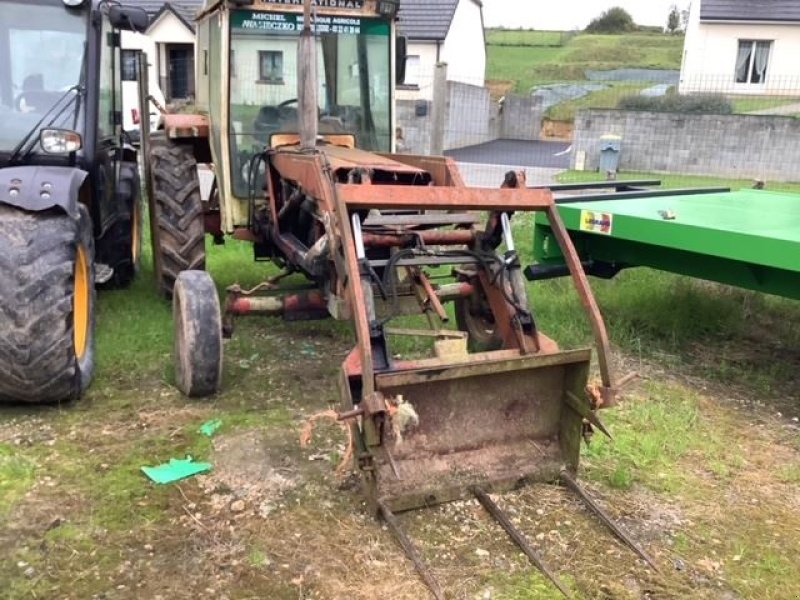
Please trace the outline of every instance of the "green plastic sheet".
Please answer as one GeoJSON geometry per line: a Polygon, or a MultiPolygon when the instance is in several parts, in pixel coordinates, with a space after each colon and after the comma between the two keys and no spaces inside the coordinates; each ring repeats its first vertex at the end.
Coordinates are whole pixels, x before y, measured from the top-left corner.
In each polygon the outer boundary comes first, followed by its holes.
{"type": "Polygon", "coordinates": [[[154,467],[146,466],[140,467],[146,476],[156,483],[161,484],[166,484],[181,480],[198,474],[210,471],[213,465],[206,463],[194,462],[190,455],[185,459],[172,459],[167,463],[154,467]]]}

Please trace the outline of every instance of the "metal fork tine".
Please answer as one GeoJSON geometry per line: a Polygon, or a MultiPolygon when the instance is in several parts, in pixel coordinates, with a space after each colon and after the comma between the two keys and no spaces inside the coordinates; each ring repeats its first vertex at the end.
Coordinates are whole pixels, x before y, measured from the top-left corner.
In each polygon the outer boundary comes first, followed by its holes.
{"type": "Polygon", "coordinates": [[[433,595],[436,600],[445,600],[444,594],[439,584],[422,559],[417,550],[387,505],[383,501],[378,501],[377,505],[384,520],[402,548],[433,595]]]}
{"type": "Polygon", "coordinates": [[[470,489],[477,499],[481,504],[501,526],[515,543],[529,559],[555,586],[567,599],[571,597],[569,592],[557,576],[546,566],[541,557],[536,551],[528,542],[524,536],[511,522],[506,515],[483,489],[479,487],[474,486],[470,489]]]}
{"type": "Polygon", "coordinates": [[[646,562],[656,571],[659,572],[659,568],[650,556],[609,516],[605,512],[587,493],[577,482],[568,471],[562,470],[560,476],[561,481],[565,484],[566,487],[579,496],[587,507],[602,523],[606,525],[613,534],[630,548],[646,562]]]}

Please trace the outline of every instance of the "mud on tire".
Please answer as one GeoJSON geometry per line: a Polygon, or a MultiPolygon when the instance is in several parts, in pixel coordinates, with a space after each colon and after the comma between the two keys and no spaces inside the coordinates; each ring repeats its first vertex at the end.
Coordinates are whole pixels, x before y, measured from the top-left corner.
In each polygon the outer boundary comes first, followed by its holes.
{"type": "Polygon", "coordinates": [[[133,282],[139,270],[142,238],[142,208],[138,164],[131,162],[126,162],[121,165],[117,190],[125,206],[125,210],[97,243],[98,261],[106,263],[115,270],[113,278],[101,287],[118,288],[126,288],[133,282]]]}
{"type": "Polygon", "coordinates": [[[92,380],[94,367],[94,326],[95,300],[93,267],[94,257],[94,243],[90,218],[85,208],[81,206],[78,220],[57,209],[40,212],[30,212],[0,204],[0,401],[47,403],[74,400],[81,396],[92,380]]]}
{"type": "Polygon", "coordinates": [[[174,288],[173,298],[174,356],[176,385],[186,396],[197,397],[209,396],[217,392],[221,383],[223,350],[221,313],[216,287],[210,275],[203,271],[184,271],[178,275],[174,288]]]}
{"type": "Polygon", "coordinates": [[[171,297],[176,280],[180,272],[186,270],[203,270],[205,266],[205,243],[203,210],[196,161],[190,147],[172,142],[160,132],[153,135],[149,154],[154,213],[152,221],[156,225],[152,234],[156,276],[159,289],[166,297],[171,297]]]}

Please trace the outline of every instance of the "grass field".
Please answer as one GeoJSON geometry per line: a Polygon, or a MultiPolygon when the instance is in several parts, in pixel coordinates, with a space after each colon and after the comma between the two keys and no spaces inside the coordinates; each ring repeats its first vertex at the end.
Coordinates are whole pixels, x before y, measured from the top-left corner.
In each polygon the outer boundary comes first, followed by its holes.
{"type": "MultiPolygon", "coordinates": [[[[260,317],[239,321],[234,338],[225,343],[224,391],[211,400],[186,400],[172,388],[170,305],[156,297],[147,255],[139,279],[130,290],[99,294],[97,379],[84,400],[64,407],[4,407],[0,413],[0,579],[3,598],[121,598],[420,599],[427,593],[390,535],[366,513],[352,482],[333,475],[345,439],[337,426],[320,426],[311,449],[301,449],[296,439],[307,417],[337,401],[334,378],[353,342],[348,325],[334,322],[289,323],[260,317]],[[138,468],[189,455],[215,464],[212,473],[169,486],[153,486],[138,468]],[[220,418],[223,427],[212,440],[197,432],[200,424],[220,418]]],[[[800,304],[645,270],[632,270],[611,281],[592,281],[611,333],[616,371],[637,370],[641,375],[619,406],[602,414],[615,440],[596,438],[584,451],[581,478],[609,511],[626,525],[660,565],[660,573],[648,570],[583,512],[576,501],[552,486],[532,486],[497,498],[579,598],[633,599],[786,599],[800,597],[800,431],[800,304]]],[[[554,598],[552,587],[522,557],[474,502],[463,502],[400,516],[451,597],[535,600],[554,598]]],[[[539,327],[568,348],[585,344],[592,339],[568,280],[531,284],[529,291],[539,327]]],[[[252,286],[276,270],[252,263],[250,246],[230,240],[224,247],[208,245],[209,267],[221,291],[231,282],[252,286]]],[[[517,240],[525,263],[530,259],[531,218],[515,216],[517,240]]],[[[667,185],[687,185],[688,179],[666,179],[667,185]]],[[[569,173],[570,180],[590,175],[569,173]]]]}
{"type": "Polygon", "coordinates": [[[551,46],[563,46],[574,34],[573,32],[559,31],[529,30],[503,30],[491,29],[486,32],[487,44],[495,46],[528,46],[532,47],[551,46]]]}
{"type": "MultiPolygon", "coordinates": [[[[602,70],[623,68],[679,69],[683,44],[683,37],[654,34],[604,35],[579,34],[572,38],[562,47],[519,47],[493,45],[491,41],[494,33],[489,33],[487,51],[487,80],[513,80],[515,84],[514,92],[528,93],[533,86],[551,82],[585,80],[585,70],[602,70]]],[[[521,38],[520,43],[524,43],[525,36],[539,36],[540,32],[503,32],[503,35],[514,35],[521,38]]]]}

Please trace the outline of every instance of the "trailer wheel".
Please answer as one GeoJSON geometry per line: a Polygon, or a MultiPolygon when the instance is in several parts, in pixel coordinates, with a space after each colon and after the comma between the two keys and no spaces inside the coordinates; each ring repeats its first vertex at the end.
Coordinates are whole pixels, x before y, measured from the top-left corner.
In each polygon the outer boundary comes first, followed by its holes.
{"type": "Polygon", "coordinates": [[[0,400],[13,402],[48,403],[74,400],[80,397],[91,383],[94,367],[95,292],[94,287],[94,243],[91,221],[87,210],[81,205],[77,220],[57,209],[40,212],[28,212],[0,203],[0,400]]]}
{"type": "Polygon", "coordinates": [[[168,298],[172,295],[176,279],[182,270],[205,270],[205,238],[203,209],[196,163],[191,147],[179,144],[167,139],[162,131],[153,135],[149,152],[152,196],[151,207],[154,212],[151,223],[155,224],[152,233],[153,250],[156,276],[160,292],[168,298]]]}
{"type": "Polygon", "coordinates": [[[468,333],[468,348],[470,352],[483,352],[497,350],[503,348],[503,341],[499,334],[486,298],[482,292],[477,292],[473,297],[456,300],[454,310],[458,329],[468,333]]]}
{"type": "Polygon", "coordinates": [[[218,391],[221,382],[223,349],[222,344],[222,325],[220,306],[215,285],[210,275],[203,271],[183,271],[177,277],[173,293],[174,349],[175,375],[176,385],[185,395],[193,397],[202,397],[211,395],[218,391]]]}
{"type": "Polygon", "coordinates": [[[142,207],[138,167],[136,163],[126,162],[121,164],[117,192],[122,198],[127,211],[112,225],[97,245],[98,260],[107,263],[114,271],[112,279],[100,288],[126,288],[133,282],[139,270],[140,264],[142,237],[142,207]]]}

